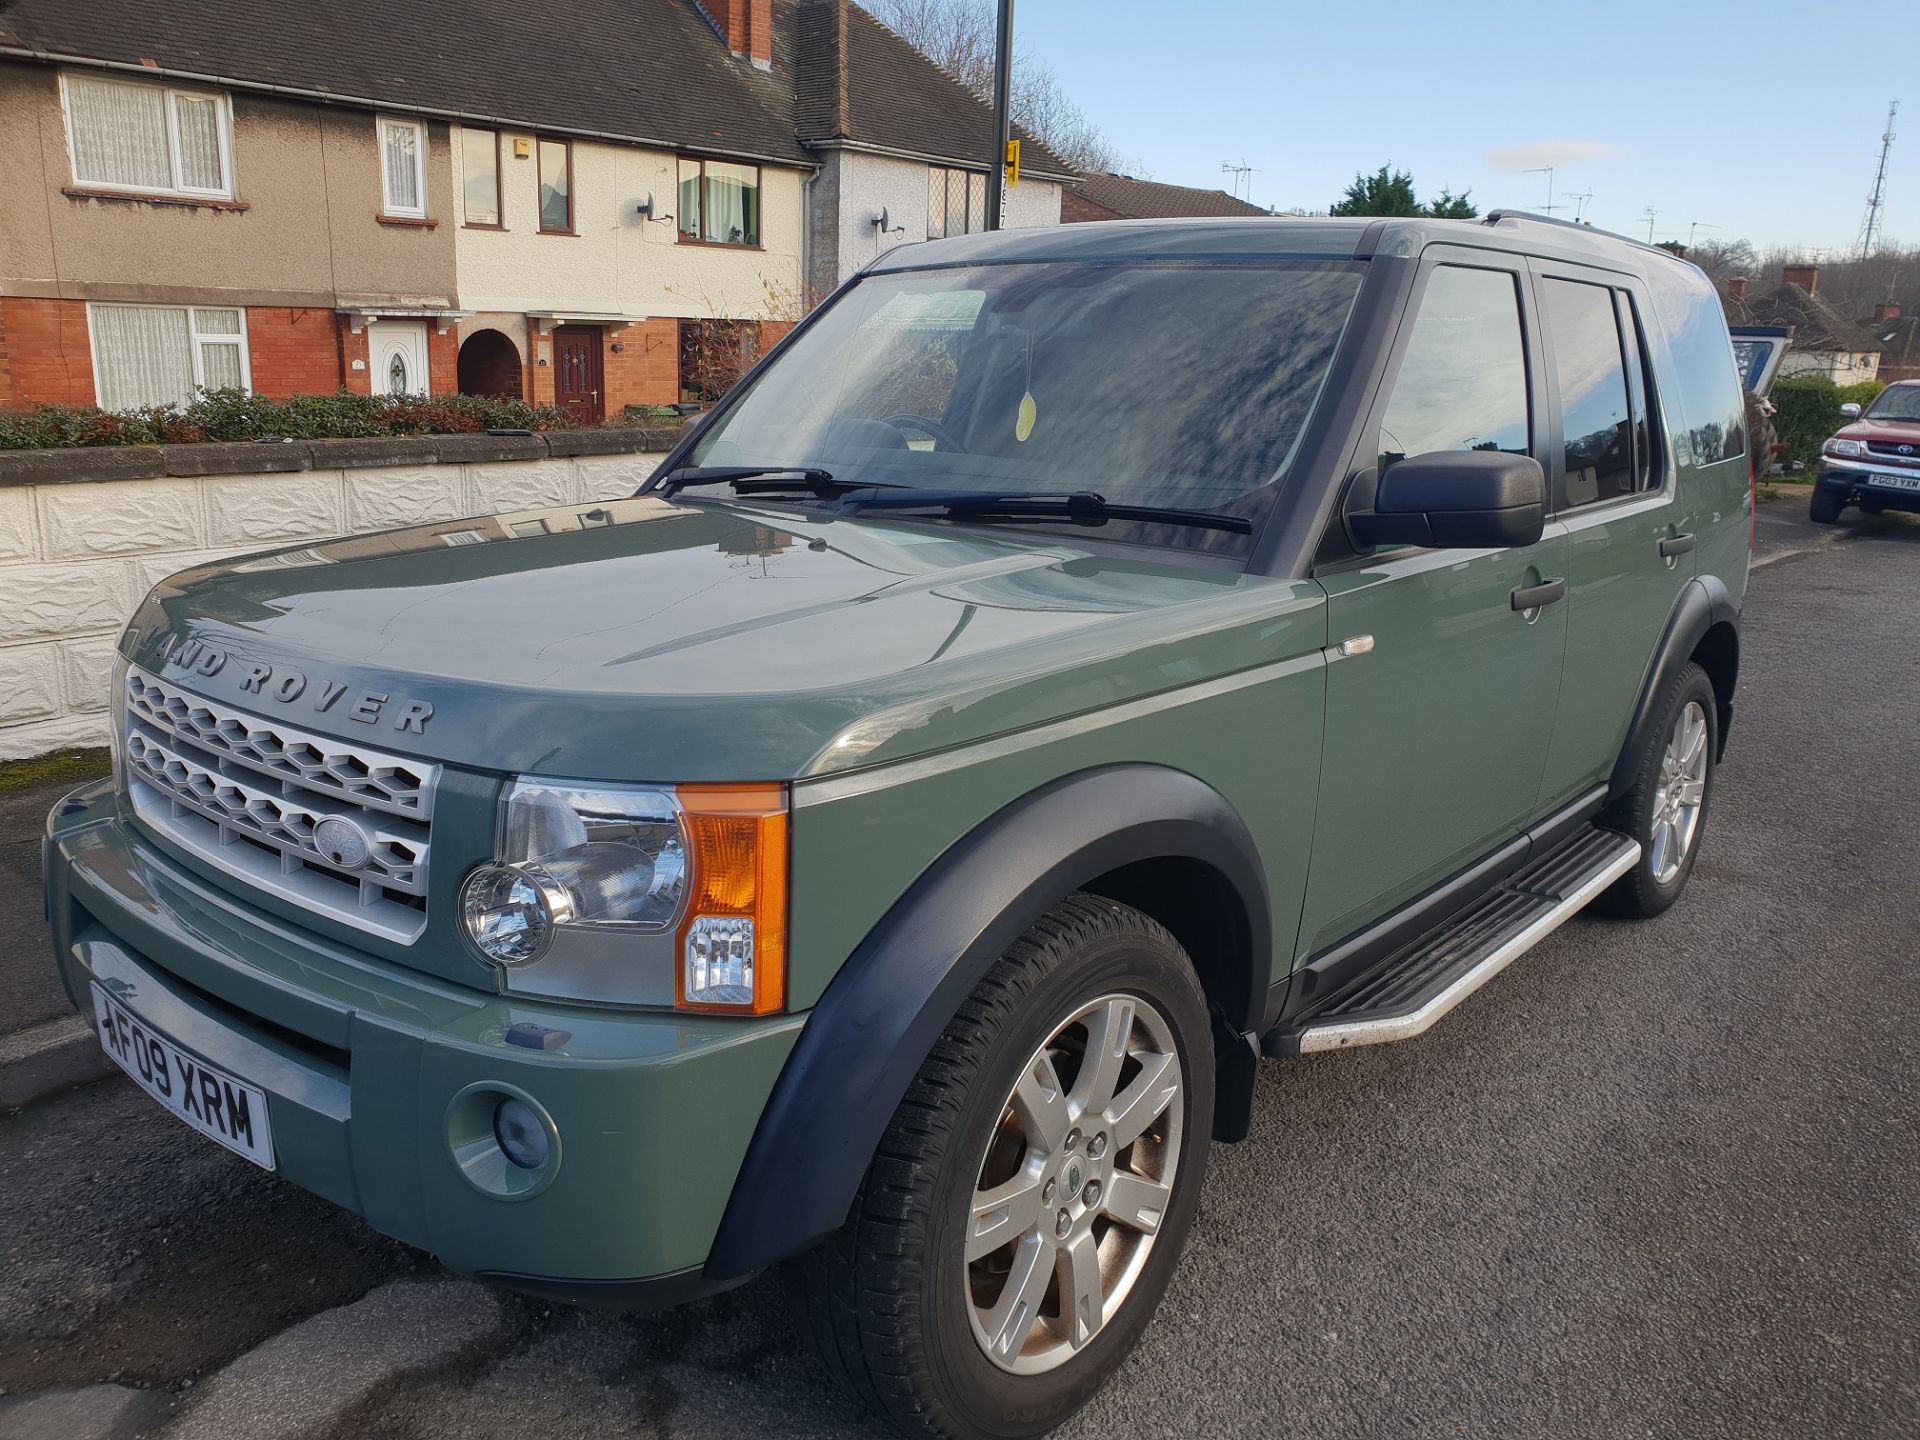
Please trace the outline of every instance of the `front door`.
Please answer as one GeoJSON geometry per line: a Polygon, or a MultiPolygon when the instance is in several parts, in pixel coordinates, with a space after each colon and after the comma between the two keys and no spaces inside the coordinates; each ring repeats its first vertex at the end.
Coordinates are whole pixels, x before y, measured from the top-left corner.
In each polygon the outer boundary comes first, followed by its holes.
{"type": "Polygon", "coordinates": [[[604,418],[601,330],[590,326],[561,325],[554,332],[555,404],[582,424],[597,424],[604,418]]]}
{"type": "MultiPolygon", "coordinates": [[[[1550,524],[1539,543],[1499,550],[1389,549],[1324,566],[1318,577],[1328,596],[1329,642],[1356,652],[1329,661],[1323,770],[1301,943],[1305,954],[1319,951],[1435,885],[1522,829],[1535,815],[1552,735],[1568,629],[1563,602],[1515,610],[1514,592],[1565,578],[1568,541],[1564,528],[1550,524]]],[[[1376,405],[1377,451],[1358,458],[1381,472],[1408,456],[1460,448],[1540,454],[1539,362],[1523,339],[1521,262],[1479,252],[1425,266],[1397,367],[1376,405]]]]}
{"type": "Polygon", "coordinates": [[[380,320],[367,325],[372,389],[375,394],[424,396],[430,393],[427,328],[424,321],[380,320]]]}

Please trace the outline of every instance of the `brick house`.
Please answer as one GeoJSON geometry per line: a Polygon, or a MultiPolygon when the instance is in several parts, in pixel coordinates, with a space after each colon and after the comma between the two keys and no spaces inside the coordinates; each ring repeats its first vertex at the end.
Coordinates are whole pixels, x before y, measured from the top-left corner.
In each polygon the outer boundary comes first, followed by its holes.
{"type": "Polygon", "coordinates": [[[484,0],[399,6],[365,27],[341,27],[337,13],[299,0],[263,0],[238,25],[230,8],[198,0],[157,7],[138,0],[16,0],[0,14],[0,126],[33,142],[0,152],[0,192],[29,202],[0,206],[0,404],[157,404],[184,397],[195,386],[236,385],[273,396],[302,392],[512,393],[598,419],[628,404],[679,401],[686,328],[722,319],[785,323],[780,297],[800,295],[807,154],[793,135],[791,87],[771,74],[772,9],[766,0],[582,0],[559,37],[544,13],[484,0]]]}
{"type": "MultiPolygon", "coordinates": [[[[982,101],[847,0],[576,0],[561,31],[548,13],[496,0],[416,0],[357,27],[309,0],[260,0],[240,22],[213,1],[15,0],[0,11],[0,124],[37,142],[0,151],[0,193],[30,200],[0,207],[0,407],[57,402],[120,408],[182,399],[196,387],[237,386],[275,397],[300,392],[496,393],[564,407],[585,421],[617,416],[623,407],[708,399],[824,292],[888,245],[982,226],[992,121],[982,101]]],[[[1007,224],[1057,224],[1069,166],[1029,139],[1022,186],[1008,194],[1007,224]]]]}
{"type": "Polygon", "coordinates": [[[1086,176],[1068,187],[1062,201],[1062,220],[1067,223],[1124,219],[1154,219],[1226,216],[1265,216],[1271,212],[1219,190],[1177,186],[1112,173],[1086,176]]]}

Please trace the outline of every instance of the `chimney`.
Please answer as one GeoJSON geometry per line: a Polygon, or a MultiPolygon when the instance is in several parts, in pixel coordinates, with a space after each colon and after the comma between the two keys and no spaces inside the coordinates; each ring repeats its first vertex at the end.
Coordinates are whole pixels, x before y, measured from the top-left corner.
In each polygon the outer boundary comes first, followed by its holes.
{"type": "Polygon", "coordinates": [[[772,0],[699,0],[699,4],[724,39],[733,55],[750,60],[758,69],[769,70],[772,64],[773,32],[772,0]]]}
{"type": "Polygon", "coordinates": [[[1747,294],[1750,280],[1746,277],[1736,277],[1728,280],[1728,291],[1730,298],[1736,301],[1745,301],[1747,294]]]}
{"type": "Polygon", "coordinates": [[[1881,322],[1893,320],[1900,318],[1901,312],[1901,306],[1894,302],[1885,302],[1876,306],[1873,317],[1875,322],[1881,322]]]}
{"type": "Polygon", "coordinates": [[[1782,283],[1796,285],[1804,289],[1810,294],[1817,293],[1819,278],[1819,265],[1799,264],[1784,266],[1782,270],[1782,283]]]}

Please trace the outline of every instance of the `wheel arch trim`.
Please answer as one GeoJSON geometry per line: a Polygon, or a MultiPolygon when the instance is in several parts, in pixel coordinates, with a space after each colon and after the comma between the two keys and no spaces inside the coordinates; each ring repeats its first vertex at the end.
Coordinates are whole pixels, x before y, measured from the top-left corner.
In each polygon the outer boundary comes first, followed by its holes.
{"type": "MultiPolygon", "coordinates": [[[[1695,576],[1680,592],[1638,698],[1608,785],[1608,796],[1614,799],[1631,789],[1639,757],[1658,718],[1658,700],[1681,668],[1690,662],[1701,643],[1716,627],[1725,626],[1733,634],[1732,669],[1737,676],[1740,603],[1718,576],[1695,576]]],[[[1716,682],[1718,746],[1724,752],[1731,713],[1731,687],[1722,695],[1716,682]]]]}
{"type": "Polygon", "coordinates": [[[1170,858],[1198,861],[1223,874],[1247,911],[1249,942],[1244,995],[1213,998],[1243,1030],[1258,1025],[1270,977],[1272,924],[1264,874],[1251,833],[1220,792],[1186,772],[1142,763],[1086,770],[1054,781],[1003,807],[946,850],[892,906],[830,982],[803,1029],[756,1126],[704,1269],[711,1280],[732,1279],[802,1252],[839,1229],[897,1104],[961,1002],[1012,942],[1064,896],[1111,871],[1143,861],[1170,858]]]}

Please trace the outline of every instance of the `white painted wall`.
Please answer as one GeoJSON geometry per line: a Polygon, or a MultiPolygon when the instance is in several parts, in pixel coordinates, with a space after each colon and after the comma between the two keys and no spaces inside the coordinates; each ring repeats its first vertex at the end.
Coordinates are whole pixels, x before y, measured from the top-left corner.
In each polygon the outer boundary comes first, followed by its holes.
{"type": "MultiPolygon", "coordinates": [[[[464,225],[464,199],[456,185],[456,258],[460,307],[469,310],[515,312],[562,309],[667,317],[790,318],[783,310],[799,300],[806,171],[762,167],[762,250],[679,244],[677,221],[641,218],[635,209],[651,192],[657,217],[677,214],[677,156],[668,152],[576,141],[573,148],[574,235],[539,234],[537,144],[523,160],[513,155],[513,131],[499,137],[504,230],[471,229],[464,225]]],[[[455,175],[460,175],[466,131],[452,128],[455,175]]]]}
{"type": "Polygon", "coordinates": [[[506,462],[332,469],[301,472],[0,487],[0,741],[0,761],[26,758],[69,746],[104,745],[108,736],[108,692],[115,643],[141,598],[162,578],[206,561],[316,539],[420,523],[630,495],[662,457],[655,453],[506,462]]]}
{"type": "MultiPolygon", "coordinates": [[[[837,258],[836,283],[845,279],[889,247],[927,239],[929,166],[923,162],[841,150],[836,155],[838,221],[835,235],[837,258]],[[890,225],[904,232],[882,236],[871,220],[884,208],[889,212],[890,225]]],[[[1006,191],[1002,217],[1007,228],[1060,224],[1062,186],[1054,182],[1026,179],[1019,187],[1006,191]]]]}
{"type": "Polygon", "coordinates": [[[1878,375],[1880,352],[1803,351],[1790,346],[1780,365],[1779,376],[1816,375],[1833,380],[1836,384],[1845,385],[1874,380],[1878,375]]]}

